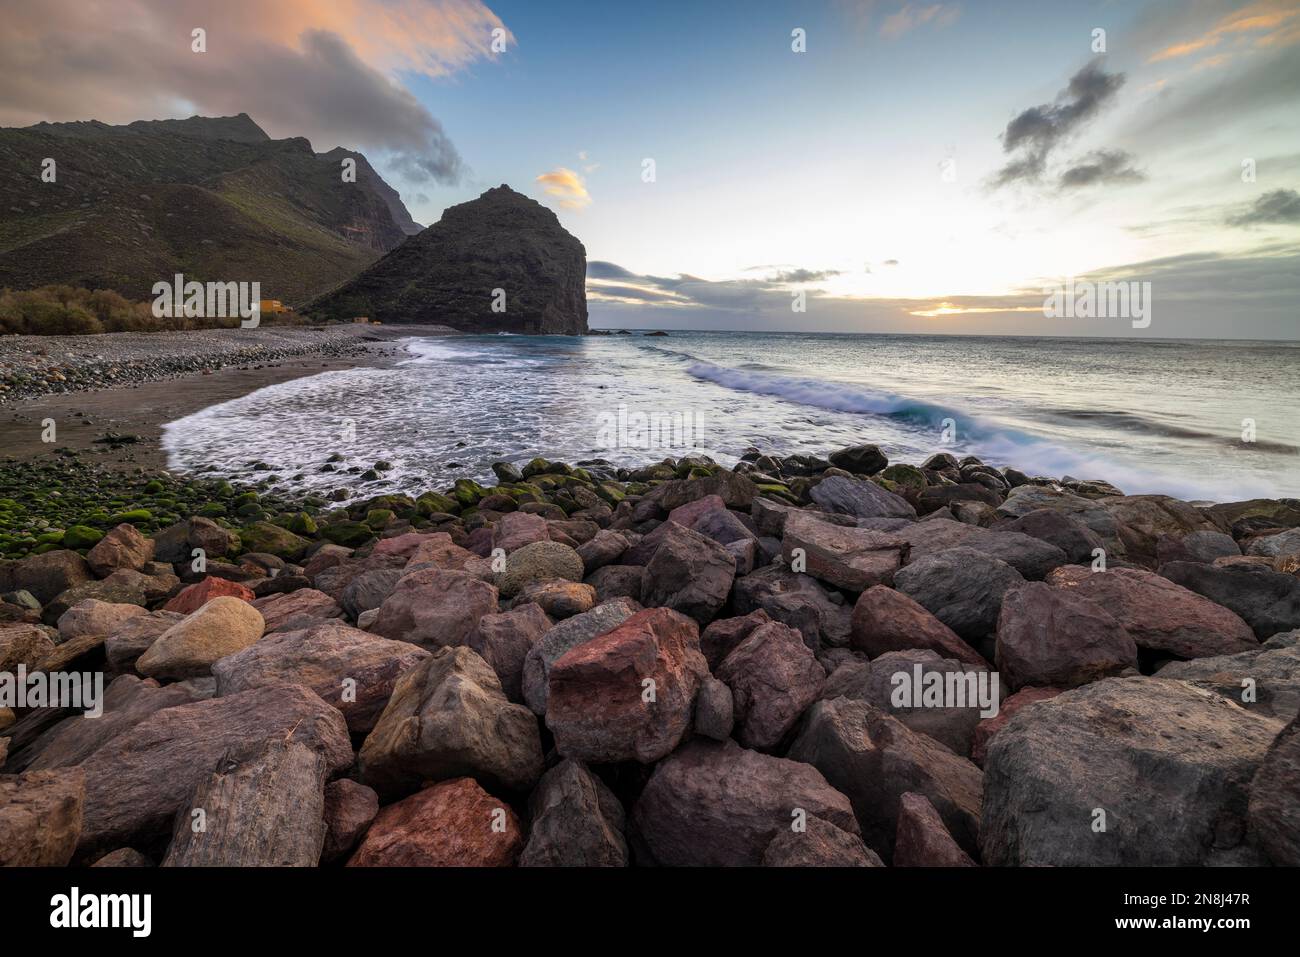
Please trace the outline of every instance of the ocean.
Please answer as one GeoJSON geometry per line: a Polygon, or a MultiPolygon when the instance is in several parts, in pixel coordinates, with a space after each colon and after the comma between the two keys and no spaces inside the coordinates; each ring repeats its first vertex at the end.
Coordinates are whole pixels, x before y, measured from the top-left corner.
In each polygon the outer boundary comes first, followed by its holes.
{"type": "Polygon", "coordinates": [[[594,337],[461,336],[404,340],[410,357],[393,367],[332,371],[271,386],[167,424],[162,441],[173,469],[272,482],[281,489],[330,491],[382,460],[392,465],[373,491],[441,489],[459,476],[492,482],[492,461],[524,462],[537,455],[572,463],[595,458],[626,466],[697,453],[731,465],[751,446],[770,454],[824,454],[850,444],[875,443],[895,462],[918,463],[940,450],[1037,475],[1107,480],[1129,494],[1162,493],[1186,499],[1222,501],[1300,495],[1300,344],[1238,341],[681,332],[652,337],[641,333],[594,337]],[[349,478],[322,469],[333,454],[344,458],[336,467],[349,478]]]}

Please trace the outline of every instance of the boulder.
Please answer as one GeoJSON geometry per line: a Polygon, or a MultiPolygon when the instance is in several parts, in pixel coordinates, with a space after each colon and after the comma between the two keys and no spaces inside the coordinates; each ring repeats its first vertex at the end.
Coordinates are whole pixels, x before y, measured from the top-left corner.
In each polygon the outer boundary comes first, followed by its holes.
{"type": "Polygon", "coordinates": [[[711,670],[716,670],[723,660],[757,628],[772,621],[766,611],[759,609],[744,616],[715,620],[706,627],[701,635],[701,649],[711,670]]]}
{"type": "Polygon", "coordinates": [[[0,867],[65,867],[71,862],[82,830],[86,789],[83,772],[76,768],[54,771],[35,771],[17,775],[0,775],[0,867]]]}
{"type": "Polygon", "coordinates": [[[492,527],[492,549],[500,549],[507,555],[528,544],[551,541],[546,519],[538,515],[517,511],[504,514],[492,527]]]}
{"type": "Polygon", "coordinates": [[[711,676],[705,676],[696,695],[692,725],[694,733],[714,740],[725,741],[731,736],[734,726],[734,699],[730,688],[723,682],[711,676]]]}
{"type": "Polygon", "coordinates": [[[698,629],[692,620],[667,608],[655,608],[641,611],[604,633],[567,651],[550,668],[546,723],[554,735],[557,752],[566,757],[597,764],[634,760],[648,765],[670,753],[689,730],[695,694],[708,669],[699,647],[698,629]]]}
{"type": "Polygon", "coordinates": [[[101,714],[92,717],[89,713],[67,717],[43,733],[23,752],[22,761],[30,770],[47,770],[78,765],[101,747],[163,709],[212,698],[212,690],[192,681],[177,682],[160,687],[153,679],[140,679],[132,675],[121,675],[108,684],[103,696],[101,714]]]}
{"type": "Polygon", "coordinates": [[[223,596],[232,597],[252,603],[256,597],[253,591],[242,584],[209,575],[200,581],[185,587],[163,606],[163,610],[188,616],[212,599],[223,596]]]}
{"type": "Polygon", "coordinates": [[[1248,834],[1252,842],[1276,866],[1300,866],[1300,717],[1292,719],[1270,746],[1252,782],[1248,806],[1248,834]]]}
{"type": "Polygon", "coordinates": [[[668,521],[673,522],[688,528],[692,528],[697,520],[706,513],[721,509],[726,509],[726,504],[719,495],[705,495],[699,498],[678,506],[669,512],[668,521]]]}
{"type": "Polygon", "coordinates": [[[997,674],[990,674],[987,664],[974,665],[953,659],[946,659],[925,648],[885,653],[869,663],[850,661],[840,664],[827,681],[821,696],[827,700],[843,697],[864,701],[901,722],[911,730],[931,737],[959,755],[969,756],[974,732],[980,721],[998,708],[1002,692],[997,674]]]}
{"type": "Polygon", "coordinates": [[[892,859],[900,797],[907,791],[919,792],[929,799],[960,846],[972,854],[977,850],[983,775],[976,766],[928,736],[911,731],[899,721],[864,701],[839,698],[832,701],[819,701],[810,708],[788,755],[791,759],[811,764],[835,787],[849,797],[862,831],[864,841],[887,861],[892,859]]]}
{"type": "Polygon", "coordinates": [[[794,513],[785,521],[781,555],[788,566],[803,571],[836,587],[850,591],[859,592],[876,585],[892,585],[895,572],[906,562],[909,548],[906,543],[888,533],[858,528],[845,528],[832,525],[802,513],[794,513]],[[801,569],[796,559],[801,559],[803,564],[801,569]]]}
{"type": "Polygon", "coordinates": [[[374,568],[362,572],[351,579],[341,592],[339,603],[350,618],[356,619],[364,612],[381,607],[397,586],[404,573],[400,568],[374,568]]]}
{"type": "Polygon", "coordinates": [[[528,791],[542,773],[542,751],[536,719],[526,708],[508,701],[492,668],[468,647],[443,647],[401,675],[380,718],[364,742],[359,755],[360,779],[385,798],[408,793],[425,781],[471,776],[491,786],[514,791],[528,791]]]}
{"type": "Polygon", "coordinates": [[[628,865],[628,850],[624,836],[625,811],[613,792],[581,763],[566,758],[543,775],[529,801],[531,824],[528,838],[518,864],[525,867],[622,867],[628,865]]]}
{"type": "Polygon", "coordinates": [[[468,646],[481,656],[494,670],[508,699],[516,703],[524,703],[523,680],[525,661],[530,650],[552,626],[552,622],[540,605],[530,603],[518,606],[504,613],[483,615],[467,642],[468,646]]]}
{"type": "Polygon", "coordinates": [[[716,508],[699,515],[691,527],[692,530],[725,546],[741,543],[757,541],[757,536],[734,511],[724,508],[716,508]]]}
{"type": "Polygon", "coordinates": [[[642,588],[643,566],[621,565],[602,566],[584,580],[596,590],[597,603],[602,604],[620,598],[629,598],[640,603],[642,588]]]}
{"type": "Polygon", "coordinates": [[[261,638],[264,630],[264,621],[260,613],[248,603],[234,597],[218,597],[205,604],[197,611],[178,622],[157,638],[137,660],[135,667],[141,674],[161,679],[175,680],[208,674],[213,664],[221,658],[250,646],[261,638]]]}
{"type": "Polygon", "coordinates": [[[1155,567],[1159,540],[1163,536],[1182,537],[1192,532],[1203,530],[1214,530],[1214,526],[1195,506],[1164,495],[1103,496],[1098,501],[1116,520],[1127,557],[1134,562],[1155,567]]]}
{"type": "Polygon", "coordinates": [[[970,757],[977,765],[984,767],[988,745],[1016,712],[1027,705],[1050,699],[1061,693],[1061,689],[1046,687],[1024,687],[1003,700],[997,715],[981,720],[974,730],[971,744],[970,757]]]}
{"type": "Polygon", "coordinates": [[[1009,564],[963,545],[916,560],[899,571],[895,577],[895,587],[925,608],[960,637],[971,643],[995,633],[1004,594],[1011,588],[1023,582],[1023,577],[1009,564]]]}
{"type": "Polygon", "coordinates": [[[120,524],[108,532],[87,552],[86,561],[96,575],[103,578],[122,568],[140,572],[147,563],[153,560],[153,542],[129,524],[120,524]]]}
{"type": "Polygon", "coordinates": [[[379,608],[379,614],[369,630],[383,637],[411,642],[430,649],[465,644],[483,616],[497,612],[498,591],[496,587],[467,573],[431,567],[406,574],[379,608]]]}
{"type": "Polygon", "coordinates": [[[813,502],[830,512],[864,518],[897,518],[914,519],[918,516],[915,508],[905,500],[872,481],[842,476],[830,476],[817,483],[809,493],[813,502]]]}
{"type": "Polygon", "coordinates": [[[310,627],[322,621],[341,618],[344,610],[331,596],[312,588],[302,588],[289,592],[256,599],[251,603],[263,615],[267,633],[295,631],[310,627]]]}
{"type": "Polygon", "coordinates": [[[164,708],[104,744],[81,763],[86,779],[85,819],[77,856],[92,860],[111,848],[148,845],[169,832],[177,812],[188,805],[196,788],[227,751],[269,737],[301,741],[323,753],[329,777],[352,764],[353,753],[342,715],[305,687],[290,685],[252,689],[243,693],[164,708]]]}
{"type": "Polygon", "coordinates": [[[1300,628],[1300,577],[1275,571],[1261,565],[1248,564],[1214,565],[1192,562],[1171,562],[1160,567],[1160,575],[1234,612],[1251,627],[1256,637],[1262,641],[1278,633],[1300,628]]]}
{"type": "Polygon", "coordinates": [[[321,865],[332,863],[349,855],[375,819],[379,810],[378,797],[374,790],[347,778],[341,778],[324,785],[324,811],[325,835],[320,861],[321,865]]]}
{"type": "Polygon", "coordinates": [[[336,620],[327,620],[301,630],[274,634],[216,662],[212,667],[219,695],[229,695],[257,687],[282,684],[296,684],[308,687],[328,703],[341,710],[352,734],[366,734],[372,729],[386,705],[400,675],[429,657],[428,651],[407,642],[388,640],[354,628],[336,620]]]}
{"type": "Polygon", "coordinates": [[[1215,862],[1216,855],[1232,851],[1245,840],[1247,789],[1281,723],[1244,710],[1214,694],[1181,682],[1134,677],[1104,679],[1019,710],[992,740],[986,756],[982,837],[983,861],[990,865],[1095,866],[1195,866],[1215,862]]]}
{"type": "Polygon", "coordinates": [[[134,670],[136,661],[158,638],[186,616],[181,614],[161,610],[128,619],[105,640],[104,646],[109,669],[118,672],[128,672],[134,670]]]}
{"type": "Polygon", "coordinates": [[[765,867],[885,867],[878,855],[867,847],[858,835],[848,832],[818,817],[807,817],[802,830],[785,829],[778,832],[765,849],[761,863],[765,867]]]}
{"type": "Polygon", "coordinates": [[[522,692],[528,707],[539,716],[544,715],[547,708],[550,671],[555,662],[571,649],[619,625],[641,609],[637,603],[628,599],[617,599],[598,606],[591,611],[560,622],[548,629],[529,650],[525,658],[522,677],[522,692]]]}
{"type": "Polygon", "coordinates": [[[1235,654],[1171,662],[1155,673],[1157,678],[1187,681],[1199,687],[1221,695],[1248,710],[1285,721],[1300,713],[1300,630],[1286,635],[1275,636],[1257,648],[1235,654]]]}
{"type": "Polygon", "coordinates": [[[512,602],[512,607],[520,607],[525,604],[534,603],[549,617],[560,620],[590,611],[597,603],[597,591],[592,585],[560,580],[528,583],[512,602]]]}
{"type": "Polygon", "coordinates": [[[998,526],[999,530],[1029,535],[1055,546],[1064,553],[1068,562],[1086,564],[1092,561],[1095,549],[1105,547],[1102,539],[1086,525],[1070,517],[1066,512],[1044,508],[1027,512],[998,526]]]}
{"type": "Polygon", "coordinates": [[[952,658],[975,665],[987,664],[981,655],[960,638],[952,630],[913,599],[899,591],[879,584],[863,592],[855,603],[852,615],[850,646],[873,658],[894,650],[928,649],[945,658],[952,658]]]}
{"type": "Polygon", "coordinates": [[[742,748],[733,741],[717,742],[694,739],[659,764],[637,800],[632,815],[637,847],[652,861],[662,866],[755,866],[762,863],[764,853],[774,837],[805,819],[820,818],[851,835],[860,833],[848,798],[831,787],[816,769],[805,763],[766,755],[742,748]]]}
{"type": "Polygon", "coordinates": [[[1027,579],[1040,580],[1054,568],[1066,564],[1066,554],[1058,547],[1041,539],[1017,532],[983,528],[944,518],[927,517],[925,521],[916,523],[891,533],[910,545],[910,557],[912,561],[955,547],[968,547],[1009,564],[1027,579]]]}
{"type": "Polygon", "coordinates": [[[893,862],[896,867],[974,867],[975,862],[954,840],[934,806],[925,795],[914,792],[906,792],[901,795],[897,822],[893,862]]]}
{"type": "Polygon", "coordinates": [[[602,529],[591,538],[576,549],[584,565],[585,573],[589,576],[597,569],[616,563],[628,548],[630,543],[622,533],[607,529],[602,529]]]}
{"type": "Polygon", "coordinates": [[[1103,606],[1069,589],[1054,588],[1042,582],[1027,582],[1009,589],[1004,596],[997,628],[996,665],[1011,689],[1016,690],[1027,685],[1075,687],[1137,667],[1137,646],[1127,631],[1103,606]]]}
{"type": "MultiPolygon", "coordinates": [[[[1216,530],[1200,530],[1188,534],[1180,539],[1162,535],[1156,542],[1156,556],[1158,564],[1177,561],[1189,561],[1211,564],[1220,558],[1234,558],[1241,555],[1241,549],[1232,537],[1216,530]]],[[[1086,564],[1087,558],[1077,560],[1086,564]]]]}
{"type": "Polygon", "coordinates": [[[324,792],[327,764],[324,754],[301,741],[270,739],[227,752],[198,784],[191,798],[178,812],[170,845],[162,866],[214,866],[235,867],[264,866],[315,867],[319,862],[325,837],[324,792]],[[192,809],[203,809],[203,829],[193,827],[192,809]]]}
{"type": "Polygon", "coordinates": [[[737,739],[746,747],[758,750],[772,750],[782,743],[807,707],[818,698],[826,679],[825,670],[804,643],[799,632],[779,622],[769,622],[758,627],[727,655],[717,670],[717,677],[730,688],[733,700],[737,739]]]}
{"type": "Polygon", "coordinates": [[[648,607],[667,607],[693,618],[701,627],[709,623],[726,602],[735,578],[736,560],[722,545],[689,529],[669,523],[665,526],[671,530],[662,540],[645,568],[642,584],[642,602],[648,607]]]}
{"type": "Polygon", "coordinates": [[[736,580],[732,595],[732,603],[736,614],[745,615],[762,609],[774,620],[780,621],[800,631],[806,644],[815,651],[823,645],[838,647],[848,646],[851,630],[851,611],[837,592],[828,592],[812,576],[792,572],[779,565],[772,565],[736,580]]]}
{"type": "Polygon", "coordinates": [[[21,665],[31,670],[55,650],[56,646],[54,639],[58,634],[54,630],[40,625],[24,623],[0,623],[0,673],[13,673],[21,665]]]}
{"type": "Polygon", "coordinates": [[[31,555],[18,561],[13,568],[13,589],[29,591],[42,605],[48,604],[58,595],[76,586],[91,582],[94,577],[85,559],[77,552],[65,549],[57,549],[37,555],[31,555]]]}
{"type": "Polygon", "coordinates": [[[692,479],[669,481],[656,487],[646,496],[670,513],[684,504],[713,496],[719,498],[725,506],[745,510],[750,509],[756,490],[753,481],[746,476],[723,469],[709,476],[692,479]]]}
{"type": "Polygon", "coordinates": [[[1155,573],[1135,568],[1116,568],[1095,572],[1084,566],[1065,566],[1050,573],[1047,582],[1055,587],[1070,589],[1104,607],[1130,635],[1140,648],[1184,659],[1236,653],[1257,648],[1258,644],[1249,626],[1233,612],[1155,573]]]}
{"type": "Polygon", "coordinates": [[[1276,557],[1300,554],[1300,528],[1292,528],[1271,534],[1261,535],[1251,540],[1246,548],[1245,553],[1251,556],[1276,557]]]}
{"type": "Polygon", "coordinates": [[[113,604],[92,599],[88,599],[72,607],[59,618],[57,625],[61,644],[90,640],[101,645],[107,637],[113,634],[133,618],[147,616],[148,612],[140,606],[128,604],[113,604]]]}
{"type": "Polygon", "coordinates": [[[574,548],[560,543],[549,541],[541,541],[522,546],[507,556],[505,570],[497,578],[497,585],[503,597],[514,598],[528,583],[559,579],[581,583],[584,573],[582,559],[574,548]]]}
{"type": "Polygon", "coordinates": [[[510,806],[489,794],[472,778],[463,777],[436,783],[402,800],[381,809],[347,866],[352,867],[506,867],[514,865],[524,845],[523,830],[510,806]]]}
{"type": "Polygon", "coordinates": [[[881,471],[889,464],[886,456],[876,445],[866,444],[841,449],[831,453],[828,457],[831,464],[854,474],[871,476],[881,471]]]}
{"type": "Polygon", "coordinates": [[[151,867],[155,866],[153,861],[139,852],[131,848],[120,848],[101,857],[89,866],[96,867],[109,867],[113,868],[130,867],[151,867]]]}
{"type": "Polygon", "coordinates": [[[1009,490],[1006,498],[997,508],[998,514],[1006,518],[1016,519],[1043,508],[1058,512],[1085,526],[1098,537],[1112,558],[1121,557],[1125,551],[1120,541],[1119,524],[1109,510],[1094,500],[1064,490],[1033,484],[1018,486],[1009,490]]]}

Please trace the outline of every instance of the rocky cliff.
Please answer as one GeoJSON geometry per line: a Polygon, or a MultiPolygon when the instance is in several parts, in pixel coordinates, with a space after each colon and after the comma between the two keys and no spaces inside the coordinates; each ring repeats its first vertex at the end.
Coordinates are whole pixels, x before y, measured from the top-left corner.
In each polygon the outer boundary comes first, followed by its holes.
{"type": "Polygon", "coordinates": [[[581,334],[587,331],[585,287],[586,262],[584,245],[562,227],[553,211],[504,185],[486,191],[478,199],[449,208],[438,222],[410,238],[348,282],[305,307],[314,318],[347,320],[361,315],[387,323],[436,323],[471,332],[507,332],[531,334],[581,334]]]}

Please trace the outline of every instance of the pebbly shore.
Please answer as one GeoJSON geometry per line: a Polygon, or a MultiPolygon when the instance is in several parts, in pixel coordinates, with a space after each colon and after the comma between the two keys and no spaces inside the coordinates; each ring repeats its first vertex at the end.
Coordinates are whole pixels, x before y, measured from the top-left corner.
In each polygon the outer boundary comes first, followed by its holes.
{"type": "Polygon", "coordinates": [[[896,866],[1300,864],[1300,791],[1300,501],[1256,500],[1208,505],[1124,492],[1100,480],[1031,476],[940,453],[919,464],[890,463],[882,449],[865,444],[819,457],[748,454],[732,469],[698,456],[622,470],[602,461],[497,463],[492,487],[464,479],[417,496],[291,500],[218,481],[148,473],[106,476],[87,463],[26,463],[0,468],[0,596],[0,674],[103,676],[99,717],[51,700],[0,712],[0,864],[434,866],[896,866]],[[204,809],[206,830],[191,827],[195,807],[204,809]]]}

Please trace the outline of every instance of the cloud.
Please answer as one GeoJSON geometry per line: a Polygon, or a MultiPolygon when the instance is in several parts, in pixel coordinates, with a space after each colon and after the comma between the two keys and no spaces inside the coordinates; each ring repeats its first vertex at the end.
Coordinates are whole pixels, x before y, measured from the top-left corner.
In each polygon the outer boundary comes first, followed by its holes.
{"type": "Polygon", "coordinates": [[[1291,189],[1278,189],[1262,194],[1244,210],[1228,216],[1226,220],[1228,225],[1243,227],[1273,224],[1300,224],[1300,193],[1291,189]]]}
{"type": "Polygon", "coordinates": [[[218,6],[201,0],[117,0],[112,4],[87,4],[80,0],[48,0],[38,5],[5,2],[0,40],[0,125],[96,118],[113,124],[148,118],[249,113],[272,137],[307,136],[319,152],[339,146],[392,155],[392,164],[413,180],[455,184],[465,173],[463,163],[437,119],[398,80],[403,72],[443,78],[491,56],[492,29],[505,29],[499,18],[479,0],[337,0],[325,5],[302,0],[226,0],[218,6]],[[206,30],[207,52],[192,52],[190,32],[198,26],[206,30]]]}
{"type": "Polygon", "coordinates": [[[543,184],[547,194],[558,198],[560,206],[571,209],[582,209],[590,205],[592,200],[581,175],[565,167],[558,167],[553,170],[536,176],[536,181],[543,184]]]}
{"type": "Polygon", "coordinates": [[[1134,157],[1127,151],[1098,149],[1077,160],[1061,174],[1059,181],[1061,188],[1067,189],[1099,185],[1123,184],[1139,182],[1146,179],[1145,174],[1131,165],[1134,157]]]}
{"type": "Polygon", "coordinates": [[[1218,47],[1222,42],[1236,40],[1249,46],[1260,47],[1285,47],[1300,42],[1300,8],[1288,0],[1264,0],[1226,14],[1198,36],[1173,43],[1154,52],[1147,60],[1152,63],[1177,59],[1218,47]]]}
{"type": "Polygon", "coordinates": [[[945,27],[954,23],[960,14],[960,8],[954,4],[935,4],[923,6],[905,3],[901,8],[886,18],[880,27],[880,34],[891,39],[896,39],[911,30],[931,22],[938,27],[945,27]]]}

